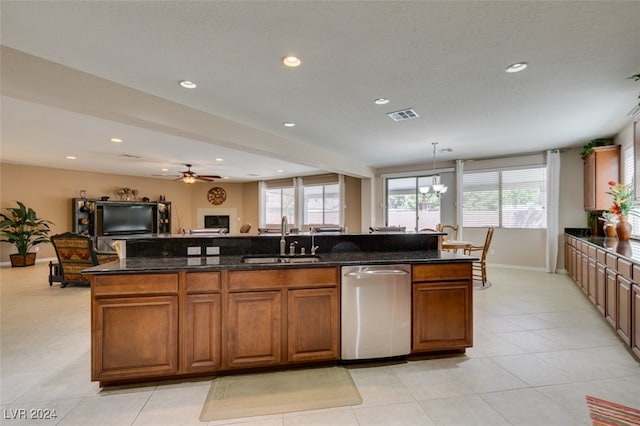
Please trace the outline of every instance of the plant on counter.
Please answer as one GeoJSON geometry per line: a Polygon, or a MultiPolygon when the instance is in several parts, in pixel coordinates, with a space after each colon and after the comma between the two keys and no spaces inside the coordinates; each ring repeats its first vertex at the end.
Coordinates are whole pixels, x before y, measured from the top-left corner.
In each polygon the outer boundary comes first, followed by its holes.
{"type": "Polygon", "coordinates": [[[612,212],[607,210],[608,211],[604,211],[599,219],[603,221],[604,221],[605,226],[608,225],[615,225],[618,221],[618,216],[612,212]]]}
{"type": "Polygon", "coordinates": [[[17,201],[18,207],[6,208],[9,214],[7,215],[0,213],[0,241],[9,243],[15,246],[19,255],[26,256],[35,245],[49,242],[48,235],[50,231],[49,225],[54,223],[37,217],[36,212],[31,208],[26,207],[22,202],[17,201]]]}
{"type": "Polygon", "coordinates": [[[634,193],[633,186],[629,184],[616,183],[615,181],[609,181],[608,184],[610,188],[606,193],[612,195],[613,199],[613,203],[608,212],[610,212],[618,217],[631,215],[640,216],[640,214],[635,210],[634,201],[634,193]]]}

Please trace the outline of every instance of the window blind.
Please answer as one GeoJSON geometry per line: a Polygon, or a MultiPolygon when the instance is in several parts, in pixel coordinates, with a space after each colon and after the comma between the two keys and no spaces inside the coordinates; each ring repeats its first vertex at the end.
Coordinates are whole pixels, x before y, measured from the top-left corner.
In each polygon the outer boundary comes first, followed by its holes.
{"type": "Polygon", "coordinates": [[[464,174],[463,185],[463,227],[485,227],[490,226],[508,228],[546,228],[546,168],[542,166],[499,170],[468,172],[464,174]]]}

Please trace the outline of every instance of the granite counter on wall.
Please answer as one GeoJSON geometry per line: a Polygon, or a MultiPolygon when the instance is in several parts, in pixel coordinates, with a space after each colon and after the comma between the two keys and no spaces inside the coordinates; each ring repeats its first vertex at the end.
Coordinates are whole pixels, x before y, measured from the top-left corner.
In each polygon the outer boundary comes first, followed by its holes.
{"type": "Polygon", "coordinates": [[[627,241],[621,241],[614,237],[591,236],[591,235],[588,229],[578,228],[565,228],[565,233],[581,240],[587,242],[614,254],[627,258],[633,262],[640,264],[640,240],[631,239],[627,241]]]}

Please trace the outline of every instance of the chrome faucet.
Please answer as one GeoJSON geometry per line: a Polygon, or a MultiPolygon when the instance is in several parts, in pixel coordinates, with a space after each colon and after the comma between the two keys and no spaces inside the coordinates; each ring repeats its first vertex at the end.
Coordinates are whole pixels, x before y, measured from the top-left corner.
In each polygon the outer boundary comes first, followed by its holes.
{"type": "Polygon", "coordinates": [[[310,249],[312,257],[313,256],[315,256],[316,252],[316,250],[320,247],[315,245],[314,234],[313,230],[310,231],[311,239],[311,249],[310,249]]]}
{"type": "Polygon", "coordinates": [[[280,255],[282,256],[286,255],[286,243],[285,238],[287,227],[287,219],[286,215],[282,216],[281,225],[281,229],[280,250],[280,255]]]}

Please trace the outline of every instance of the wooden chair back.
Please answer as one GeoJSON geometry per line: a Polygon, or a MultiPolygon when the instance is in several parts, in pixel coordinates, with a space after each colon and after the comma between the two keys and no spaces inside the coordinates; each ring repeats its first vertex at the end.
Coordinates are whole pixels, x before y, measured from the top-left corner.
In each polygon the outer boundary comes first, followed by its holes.
{"type": "Polygon", "coordinates": [[[438,224],[437,227],[438,231],[446,233],[447,235],[442,237],[445,240],[457,240],[458,238],[458,233],[459,227],[457,227],[459,226],[438,224]]]}

